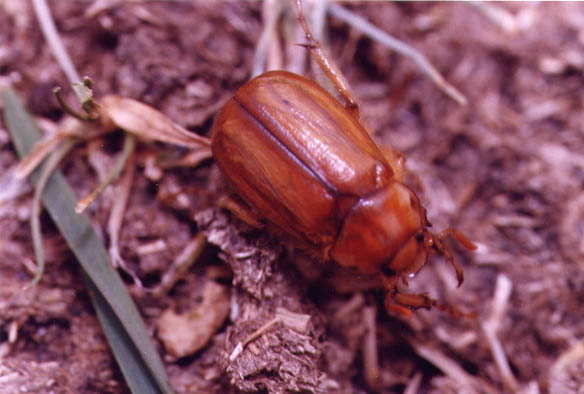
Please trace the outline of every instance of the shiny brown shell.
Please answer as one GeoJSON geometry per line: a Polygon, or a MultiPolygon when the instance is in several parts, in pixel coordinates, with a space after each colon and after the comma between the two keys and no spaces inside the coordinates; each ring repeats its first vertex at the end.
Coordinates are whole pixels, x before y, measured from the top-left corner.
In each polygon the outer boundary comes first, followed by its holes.
{"type": "Polygon", "coordinates": [[[215,158],[223,173],[240,196],[258,216],[307,244],[324,252],[333,245],[347,211],[364,196],[384,187],[392,181],[393,171],[381,152],[364,128],[326,91],[314,82],[289,72],[276,71],[266,73],[245,84],[224,107],[215,122],[213,129],[212,149],[215,158]]]}

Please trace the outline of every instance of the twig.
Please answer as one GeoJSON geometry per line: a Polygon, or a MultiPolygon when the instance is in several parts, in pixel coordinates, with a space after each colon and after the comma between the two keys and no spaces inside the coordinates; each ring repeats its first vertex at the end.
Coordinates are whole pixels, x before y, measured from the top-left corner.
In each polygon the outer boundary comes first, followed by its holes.
{"type": "Polygon", "coordinates": [[[258,329],[250,335],[247,339],[242,342],[238,343],[231,354],[230,353],[229,360],[232,362],[239,356],[247,345],[248,344],[258,338],[267,331],[273,326],[281,321],[280,317],[277,316],[271,320],[258,329]]]}
{"type": "MultiPolygon", "coordinates": [[[[53,93],[62,109],[67,113],[77,119],[84,122],[97,120],[100,116],[96,110],[97,105],[93,99],[92,89],[83,83],[74,83],[72,87],[86,113],[80,113],[69,106],[64,99],[60,87],[53,88],[53,93]]],[[[88,81],[87,76],[83,81],[88,81]]]]}
{"type": "Polygon", "coordinates": [[[33,0],[33,6],[43,34],[56,60],[72,86],[79,102],[88,115],[87,117],[77,113],[68,106],[61,97],[59,88],[55,93],[59,102],[65,111],[83,120],[96,120],[98,116],[96,108],[97,105],[92,97],[92,90],[93,82],[87,77],[81,79],[58,33],[52,16],[45,0],[33,0]]]}
{"type": "Polygon", "coordinates": [[[517,33],[519,29],[517,21],[514,15],[502,8],[485,2],[479,1],[471,1],[466,3],[467,4],[474,7],[502,29],[505,33],[513,34],[517,33]]]}
{"type": "Polygon", "coordinates": [[[261,336],[277,323],[281,323],[286,327],[291,329],[299,333],[304,334],[307,330],[310,319],[310,315],[295,313],[279,306],[276,310],[276,316],[254,332],[246,339],[242,342],[238,343],[228,358],[232,362],[240,355],[248,344],[261,336]]]}
{"type": "Polygon", "coordinates": [[[345,319],[352,313],[362,308],[365,303],[365,298],[362,293],[358,292],[351,297],[351,299],[346,302],[340,307],[337,310],[334,314],[334,321],[341,321],[345,319]]]}
{"type": "Polygon", "coordinates": [[[201,149],[193,149],[188,153],[178,159],[160,160],[157,164],[159,167],[164,169],[178,167],[184,167],[195,168],[199,166],[202,162],[209,159],[213,157],[210,149],[205,147],[201,149]]]}
{"type": "Polygon", "coordinates": [[[124,174],[120,183],[116,187],[107,227],[110,240],[109,254],[114,267],[119,267],[131,277],[135,284],[139,289],[143,289],[143,284],[135,272],[128,267],[121,255],[119,247],[119,235],[121,231],[124,213],[128,202],[134,177],[136,165],[134,161],[135,155],[133,151],[128,158],[124,174]]]}
{"type": "Polygon", "coordinates": [[[89,195],[79,201],[74,209],[78,213],[82,213],[97,197],[104,189],[116,179],[124,168],[128,160],[135,148],[135,137],[128,133],[125,136],[123,149],[118,160],[109,174],[89,195]]]}
{"type": "Polygon", "coordinates": [[[421,52],[383,31],[367,21],[344,8],[336,4],[331,4],[328,4],[328,11],[334,16],[346,22],[363,33],[368,36],[389,48],[413,60],[424,73],[428,75],[435,84],[446,94],[462,106],[468,104],[465,96],[449,83],[445,79],[439,72],[427,59],[421,52]]]}
{"type": "Polygon", "coordinates": [[[375,390],[379,387],[380,373],[378,355],[378,350],[376,326],[376,307],[370,306],[363,309],[362,316],[366,330],[363,340],[362,353],[365,379],[370,389],[375,390]]]}
{"type": "Polygon", "coordinates": [[[519,389],[519,385],[511,370],[502,345],[497,336],[497,332],[500,326],[511,294],[512,286],[511,280],[503,274],[499,274],[497,278],[493,303],[491,307],[491,312],[487,320],[482,323],[481,327],[486,338],[497,367],[502,378],[503,383],[509,392],[517,392],[519,389]]]}
{"type": "Polygon", "coordinates": [[[253,62],[252,77],[259,75],[267,69],[278,68],[282,68],[282,52],[280,47],[279,40],[275,38],[277,29],[277,25],[279,17],[282,12],[282,2],[277,0],[267,0],[263,3],[262,12],[262,18],[264,27],[256,45],[253,62]],[[268,52],[270,57],[268,60],[268,52]]]}
{"type": "Polygon", "coordinates": [[[408,382],[405,389],[404,388],[403,394],[415,394],[419,392],[419,388],[422,381],[422,375],[420,372],[416,372],[412,378],[408,382]]]}
{"type": "Polygon", "coordinates": [[[425,344],[413,342],[412,344],[416,351],[416,353],[434,365],[460,385],[468,389],[472,392],[480,392],[492,394],[500,392],[480,378],[476,378],[466,372],[463,368],[459,366],[457,362],[448,357],[437,349],[429,346],[425,344]]]}
{"type": "Polygon", "coordinates": [[[18,323],[17,321],[13,321],[9,324],[8,333],[8,343],[12,345],[15,344],[18,338],[18,323]]]}
{"type": "Polygon", "coordinates": [[[158,298],[164,295],[181,279],[185,276],[194,263],[198,261],[198,258],[201,254],[206,244],[206,236],[201,232],[188,242],[183,250],[175,259],[171,267],[163,276],[159,285],[152,290],[153,296],[158,298]]]}
{"type": "Polygon", "coordinates": [[[45,0],[33,0],[33,6],[44,36],[48,43],[55,58],[71,84],[78,83],[81,79],[73,64],[69,55],[65,48],[63,43],[56,29],[55,24],[45,0]]]}
{"type": "MultiPolygon", "coordinates": [[[[10,201],[14,201],[20,197],[24,195],[29,193],[31,189],[28,183],[23,181],[16,176],[16,167],[11,167],[4,172],[4,174],[0,175],[0,212],[4,207],[3,205],[10,201]]],[[[4,248],[3,244],[0,248],[4,248]]]]}

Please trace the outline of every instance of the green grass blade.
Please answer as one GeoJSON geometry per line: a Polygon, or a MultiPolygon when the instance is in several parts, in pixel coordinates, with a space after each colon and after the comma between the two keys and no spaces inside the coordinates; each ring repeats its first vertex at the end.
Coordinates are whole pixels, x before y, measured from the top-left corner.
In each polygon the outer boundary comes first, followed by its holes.
{"type": "MultiPolygon", "coordinates": [[[[119,275],[112,268],[108,254],[95,233],[87,216],[75,213],[76,198],[72,190],[60,172],[56,171],[50,178],[43,194],[43,202],[47,210],[87,275],[89,286],[97,313],[117,361],[132,392],[137,393],[172,393],[163,364],[150,338],[139,313],[119,275]]],[[[34,122],[15,93],[8,89],[4,90],[4,116],[6,127],[11,135],[15,147],[21,158],[29,151],[41,135],[34,122]]],[[[36,184],[39,174],[38,168],[30,178],[36,184]]]]}

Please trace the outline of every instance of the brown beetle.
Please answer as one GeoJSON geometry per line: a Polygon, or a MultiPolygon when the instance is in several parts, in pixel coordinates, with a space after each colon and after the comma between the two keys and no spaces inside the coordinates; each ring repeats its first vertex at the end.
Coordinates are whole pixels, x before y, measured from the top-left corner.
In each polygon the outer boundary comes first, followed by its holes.
{"type": "Polygon", "coordinates": [[[342,77],[324,56],[317,41],[313,40],[301,16],[313,54],[348,103],[344,106],[316,83],[290,72],[280,71],[267,72],[242,86],[221,110],[213,125],[212,150],[220,169],[242,201],[242,207],[235,212],[245,220],[258,226],[254,218],[294,238],[301,247],[310,251],[324,261],[331,261],[364,274],[379,274],[388,293],[385,302],[386,308],[409,315],[411,308],[429,308],[433,306],[458,314],[454,309],[442,305],[425,295],[399,293],[396,287],[400,277],[404,283],[425,264],[430,253],[442,254],[455,268],[459,286],[463,280],[463,272],[443,243],[445,236],[452,233],[466,248],[473,249],[474,245],[455,229],[448,229],[438,235],[430,232],[426,212],[415,193],[403,181],[403,156],[396,154],[384,155],[358,120],[358,108],[342,77]]]}

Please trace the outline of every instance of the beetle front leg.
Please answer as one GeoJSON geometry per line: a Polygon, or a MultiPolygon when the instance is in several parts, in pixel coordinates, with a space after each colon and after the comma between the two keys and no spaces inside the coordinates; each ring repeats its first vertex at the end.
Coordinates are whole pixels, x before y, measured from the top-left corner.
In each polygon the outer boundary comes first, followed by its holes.
{"type": "Polygon", "coordinates": [[[326,55],[322,49],[319,41],[314,38],[309,28],[303,12],[301,0],[296,0],[296,4],[299,22],[304,30],[308,44],[304,45],[310,50],[311,55],[316,62],[333,84],[335,89],[345,102],[344,104],[347,111],[349,111],[354,118],[358,120],[360,117],[359,106],[357,100],[352,92],[348,82],[342,73],[333,61],[326,55]]]}
{"type": "Polygon", "coordinates": [[[451,306],[443,304],[425,294],[416,294],[400,293],[396,291],[394,294],[387,294],[384,304],[387,310],[397,312],[407,317],[411,317],[411,309],[428,309],[435,308],[447,313],[454,317],[458,318],[463,317],[472,318],[476,317],[476,312],[472,312],[468,313],[451,306]]]}
{"type": "Polygon", "coordinates": [[[390,276],[381,274],[381,281],[383,286],[386,290],[387,294],[384,301],[384,305],[387,311],[394,312],[407,318],[411,317],[412,313],[410,309],[405,306],[395,302],[394,300],[394,296],[397,291],[396,287],[399,279],[398,275],[394,275],[390,276]]]}
{"type": "Polygon", "coordinates": [[[435,308],[447,313],[455,317],[477,317],[475,312],[469,313],[463,312],[451,306],[443,304],[425,294],[417,294],[403,293],[396,289],[399,276],[388,276],[382,275],[382,282],[383,286],[388,292],[385,298],[384,303],[386,310],[394,312],[408,318],[412,316],[412,310],[421,309],[428,309],[435,308]]]}
{"type": "Polygon", "coordinates": [[[449,249],[444,244],[444,240],[448,235],[452,235],[461,245],[471,251],[476,250],[477,246],[458,230],[454,228],[447,228],[436,236],[428,231],[424,235],[424,242],[427,251],[440,254],[452,265],[455,270],[458,282],[458,288],[464,280],[462,268],[457,263],[449,249]]]}

